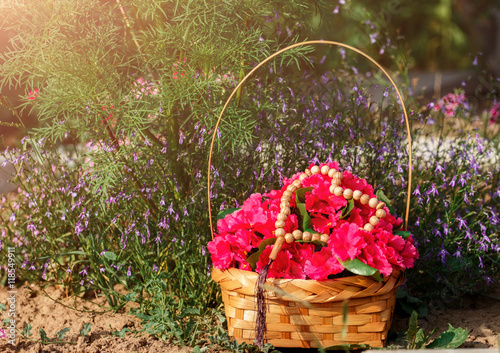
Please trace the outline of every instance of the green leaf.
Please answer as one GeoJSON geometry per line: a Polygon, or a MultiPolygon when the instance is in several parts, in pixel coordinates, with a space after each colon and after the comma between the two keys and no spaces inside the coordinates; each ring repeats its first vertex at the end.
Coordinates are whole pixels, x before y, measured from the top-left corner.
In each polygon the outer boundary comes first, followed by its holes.
{"type": "Polygon", "coordinates": [[[262,240],[259,244],[258,249],[258,250],[247,257],[247,261],[250,265],[253,270],[255,270],[259,257],[262,253],[266,246],[271,245],[275,243],[277,238],[270,238],[262,240]]]}
{"type": "Polygon", "coordinates": [[[67,327],[62,330],[56,333],[56,337],[57,336],[59,340],[63,340],[66,333],[70,331],[70,329],[71,328],[67,327]]]}
{"type": "Polygon", "coordinates": [[[27,337],[32,336],[31,330],[32,326],[28,323],[26,323],[24,329],[23,327],[23,331],[21,333],[22,335],[27,337]]]}
{"type": "Polygon", "coordinates": [[[404,238],[405,239],[407,239],[412,235],[411,232],[407,231],[398,231],[394,232],[394,235],[398,235],[404,238]]]}
{"type": "Polygon", "coordinates": [[[305,203],[305,194],[313,190],[313,187],[308,187],[304,188],[300,188],[296,190],[296,203],[305,203]]]}
{"type": "Polygon", "coordinates": [[[225,216],[233,213],[241,209],[242,208],[229,208],[231,209],[227,209],[220,211],[217,215],[217,221],[225,218],[225,216]]]}
{"type": "Polygon", "coordinates": [[[117,259],[117,255],[115,253],[108,251],[107,250],[104,254],[104,257],[111,261],[115,261],[117,259]]]}
{"type": "Polygon", "coordinates": [[[49,339],[46,333],[43,329],[40,328],[39,330],[40,336],[40,340],[41,338],[42,343],[48,343],[49,341],[49,339]]]}
{"type": "Polygon", "coordinates": [[[299,211],[298,219],[299,225],[299,230],[300,228],[303,232],[304,231],[311,228],[311,218],[306,209],[304,203],[298,203],[297,202],[296,207],[299,211]]]}
{"type": "Polygon", "coordinates": [[[341,214],[340,219],[344,219],[349,217],[352,210],[355,206],[354,201],[352,198],[348,201],[348,204],[342,209],[342,213],[341,214]]]}
{"type": "Polygon", "coordinates": [[[417,311],[413,311],[410,317],[408,330],[406,332],[406,339],[408,343],[408,349],[413,349],[415,348],[415,344],[416,336],[418,329],[417,321],[418,317],[417,311]]]}
{"type": "Polygon", "coordinates": [[[186,308],[181,312],[180,317],[183,318],[189,316],[200,316],[201,314],[199,308],[198,308],[188,307],[190,308],[186,308]]]}
{"type": "Polygon", "coordinates": [[[91,329],[91,324],[89,323],[85,323],[85,324],[82,330],[80,330],[80,335],[84,337],[88,335],[90,333],[91,329]]]}
{"type": "Polygon", "coordinates": [[[381,281],[381,277],[380,272],[376,269],[362,262],[358,259],[352,259],[354,260],[339,261],[347,270],[355,274],[365,276],[372,276],[376,279],[380,281],[381,281]]]}
{"type": "Polygon", "coordinates": [[[441,349],[455,349],[459,347],[467,340],[468,336],[468,331],[461,328],[455,328],[449,323],[449,329],[441,334],[439,337],[427,345],[426,344],[426,348],[441,349]]]}
{"type": "Polygon", "coordinates": [[[115,331],[111,332],[113,333],[113,335],[123,338],[124,336],[125,338],[126,332],[131,332],[131,330],[130,329],[125,327],[126,328],[123,328],[119,331],[115,331]]]}
{"type": "Polygon", "coordinates": [[[391,206],[391,202],[382,190],[377,190],[376,195],[377,199],[380,201],[384,202],[388,208],[390,212],[390,214],[394,216],[396,213],[395,209],[391,206]]]}
{"type": "Polygon", "coordinates": [[[6,306],[2,303],[0,303],[0,310],[5,311],[7,310],[6,306]]]}

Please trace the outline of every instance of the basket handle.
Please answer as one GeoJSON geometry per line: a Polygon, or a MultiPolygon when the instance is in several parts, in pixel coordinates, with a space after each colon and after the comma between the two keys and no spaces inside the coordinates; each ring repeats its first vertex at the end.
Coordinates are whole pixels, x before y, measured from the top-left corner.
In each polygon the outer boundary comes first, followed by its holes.
{"type": "Polygon", "coordinates": [[[384,68],[380,64],[367,54],[356,48],[346,44],[334,41],[320,40],[312,40],[293,44],[278,51],[268,57],[254,67],[238,84],[234,89],[224,105],[216,123],[213,134],[210,148],[208,164],[208,205],[211,235],[213,240],[214,236],[210,197],[211,171],[213,149],[219,126],[223,115],[232,99],[241,86],[246,82],[255,71],[275,57],[286,51],[296,47],[314,44],[323,44],[345,48],[355,52],[365,57],[379,68],[391,83],[395,90],[402,108],[405,120],[408,140],[409,163],[408,166],[408,186],[404,229],[406,232],[408,223],[411,192],[412,166],[412,145],[409,121],[406,108],[401,94],[392,78],[384,68]]]}

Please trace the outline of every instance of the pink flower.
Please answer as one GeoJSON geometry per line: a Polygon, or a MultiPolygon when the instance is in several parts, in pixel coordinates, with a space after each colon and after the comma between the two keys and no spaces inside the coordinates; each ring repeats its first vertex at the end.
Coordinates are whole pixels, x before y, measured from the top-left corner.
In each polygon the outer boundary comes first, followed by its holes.
{"type": "Polygon", "coordinates": [[[366,244],[361,231],[358,225],[353,223],[343,223],[342,225],[334,230],[331,235],[328,243],[328,247],[331,248],[332,253],[338,257],[341,261],[345,261],[349,259],[354,259],[359,254],[361,250],[366,244]]]}
{"type": "Polygon", "coordinates": [[[323,247],[320,251],[314,253],[310,260],[306,261],[304,267],[304,271],[310,279],[319,280],[323,280],[327,279],[329,275],[334,275],[339,273],[343,271],[344,267],[340,264],[337,258],[333,255],[331,250],[327,247],[323,247]]]}
{"type": "Polygon", "coordinates": [[[35,89],[29,91],[27,95],[28,99],[33,100],[37,98],[38,96],[39,90],[35,88],[35,89]]]}
{"type": "MultiPolygon", "coordinates": [[[[306,277],[299,264],[292,260],[292,254],[284,246],[277,256],[276,260],[270,265],[268,274],[268,278],[287,278],[291,279],[296,278],[301,279],[305,279],[306,277]]],[[[267,246],[261,254],[257,263],[256,272],[260,272],[269,262],[269,257],[272,250],[273,246],[267,246]]]]}

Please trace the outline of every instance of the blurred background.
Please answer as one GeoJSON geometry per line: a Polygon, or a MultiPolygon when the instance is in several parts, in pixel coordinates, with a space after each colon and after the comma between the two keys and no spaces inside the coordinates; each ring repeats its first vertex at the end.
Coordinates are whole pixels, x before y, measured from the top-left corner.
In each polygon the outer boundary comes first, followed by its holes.
{"type": "MultiPolygon", "coordinates": [[[[463,86],[469,96],[484,88],[477,80],[478,71],[486,70],[498,77],[500,76],[500,2],[492,0],[423,0],[418,2],[409,0],[362,1],[348,2],[341,0],[331,13],[317,13],[311,22],[316,33],[310,34],[308,39],[326,39],[339,41],[381,53],[388,46],[395,46],[405,54],[405,69],[409,70],[412,87],[417,93],[424,93],[426,97],[436,98],[452,91],[457,87],[463,86]],[[367,42],[365,27],[374,27],[375,21],[378,28],[384,28],[388,33],[372,34],[367,42]],[[467,80],[468,85],[462,84],[467,80]]],[[[19,131],[13,126],[5,126],[14,123],[18,120],[5,105],[0,107],[0,121],[7,123],[0,125],[0,148],[14,145],[19,139],[19,131]]],[[[18,106],[21,97],[25,97],[27,93],[24,88],[2,87],[1,95],[6,96],[13,106],[18,106]]],[[[21,117],[27,128],[37,126],[37,118],[27,110],[23,110],[21,117]]],[[[0,30],[0,48],[6,48],[10,33],[5,30],[0,30]]],[[[394,70],[394,58],[381,55],[380,62],[394,70]]],[[[268,28],[270,32],[277,28],[268,28]]]]}

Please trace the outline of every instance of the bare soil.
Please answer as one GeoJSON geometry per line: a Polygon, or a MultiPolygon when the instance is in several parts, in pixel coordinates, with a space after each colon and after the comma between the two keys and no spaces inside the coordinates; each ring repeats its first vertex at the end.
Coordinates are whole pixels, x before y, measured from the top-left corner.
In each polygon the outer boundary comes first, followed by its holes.
{"type": "MultiPolygon", "coordinates": [[[[31,353],[50,352],[70,353],[125,352],[134,352],[138,353],[155,352],[183,353],[192,352],[191,348],[176,346],[147,334],[136,334],[128,332],[124,338],[115,334],[125,328],[134,331],[141,330],[140,319],[127,313],[130,308],[126,308],[120,313],[102,312],[106,309],[81,299],[65,298],[64,293],[59,289],[52,287],[46,289],[48,296],[58,299],[58,304],[42,293],[39,288],[31,284],[31,290],[26,287],[18,289],[15,298],[16,327],[22,330],[28,322],[32,327],[32,339],[40,341],[39,329],[43,329],[50,340],[56,340],[56,333],[67,327],[71,328],[65,335],[64,340],[73,343],[57,343],[43,344],[23,338],[18,332],[16,336],[16,346],[9,344],[6,338],[0,339],[0,352],[12,353],[25,352],[31,353]],[[86,323],[91,323],[91,332],[84,337],[79,334],[86,323]]],[[[448,324],[469,330],[469,337],[464,348],[488,348],[499,347],[500,327],[500,300],[491,297],[500,298],[500,286],[496,285],[487,293],[490,297],[482,295],[471,299],[464,308],[447,309],[433,312],[425,319],[419,320],[419,326],[428,332],[436,327],[436,335],[448,329],[448,324]]],[[[393,331],[404,331],[408,326],[408,319],[395,317],[393,331]]],[[[0,302],[10,308],[8,288],[0,287],[0,302]]],[[[92,298],[95,303],[105,306],[104,298],[92,298]]]]}

